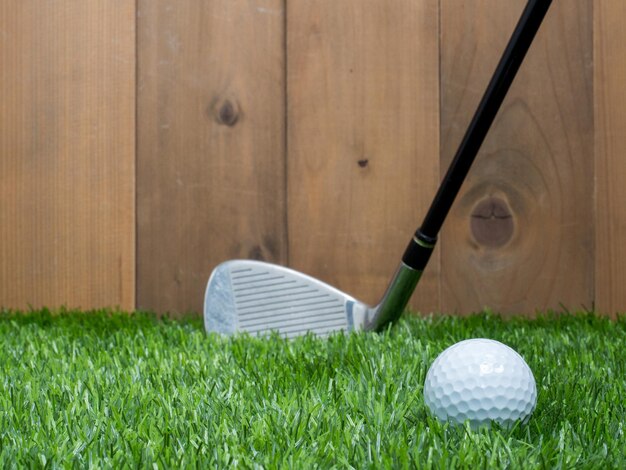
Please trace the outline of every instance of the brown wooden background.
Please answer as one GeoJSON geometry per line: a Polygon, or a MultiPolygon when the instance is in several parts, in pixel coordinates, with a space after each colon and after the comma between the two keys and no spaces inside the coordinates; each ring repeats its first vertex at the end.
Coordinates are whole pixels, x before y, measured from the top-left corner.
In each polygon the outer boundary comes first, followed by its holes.
{"type": "MultiPolygon", "coordinates": [[[[233,257],[258,258],[296,267],[372,303],[381,295],[409,238],[423,216],[526,1],[522,0],[273,0],[7,0],[0,3],[0,306],[15,308],[47,306],[140,308],[176,312],[200,311],[206,281],[215,264],[233,257]]],[[[549,308],[595,308],[602,312],[626,311],[626,27],[626,3],[622,0],[555,0],[444,228],[437,250],[413,299],[414,309],[464,313],[487,307],[507,313],[528,313],[549,308]]]]}

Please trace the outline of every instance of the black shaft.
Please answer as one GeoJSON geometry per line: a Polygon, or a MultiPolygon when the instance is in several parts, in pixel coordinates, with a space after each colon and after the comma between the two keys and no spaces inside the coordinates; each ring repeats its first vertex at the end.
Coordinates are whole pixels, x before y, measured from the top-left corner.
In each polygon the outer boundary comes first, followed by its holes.
{"type": "Polygon", "coordinates": [[[404,255],[403,261],[407,266],[420,271],[424,269],[432,252],[440,229],[463,183],[493,121],[550,5],[553,0],[529,0],[525,8],[467,130],[465,135],[441,184],[421,227],[417,230],[404,255]]]}

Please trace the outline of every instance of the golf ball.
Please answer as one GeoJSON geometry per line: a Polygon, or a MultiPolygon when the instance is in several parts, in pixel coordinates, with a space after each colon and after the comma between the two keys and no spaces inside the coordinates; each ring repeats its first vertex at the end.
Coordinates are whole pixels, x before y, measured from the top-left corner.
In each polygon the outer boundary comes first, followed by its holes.
{"type": "Polygon", "coordinates": [[[522,357],[514,350],[498,341],[486,339],[470,339],[455,344],[446,349],[435,359],[426,376],[424,387],[424,400],[432,414],[442,421],[448,421],[459,424],[469,420],[471,427],[475,429],[483,425],[488,426],[494,421],[505,427],[509,427],[519,420],[526,422],[536,406],[537,394],[536,384],[531,370],[522,357]]]}

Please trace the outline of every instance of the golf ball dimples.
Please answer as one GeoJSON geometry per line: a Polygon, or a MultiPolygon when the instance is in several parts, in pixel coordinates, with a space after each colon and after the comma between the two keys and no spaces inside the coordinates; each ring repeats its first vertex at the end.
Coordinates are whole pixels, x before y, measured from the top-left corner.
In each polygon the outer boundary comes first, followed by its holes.
{"type": "Polygon", "coordinates": [[[518,420],[527,421],[536,406],[537,393],[535,381],[531,370],[522,357],[514,350],[499,342],[487,339],[471,339],[456,343],[441,353],[433,363],[427,374],[424,387],[424,396],[426,405],[439,420],[460,423],[468,420],[473,428],[489,424],[493,420],[506,427],[510,427],[518,420]]]}

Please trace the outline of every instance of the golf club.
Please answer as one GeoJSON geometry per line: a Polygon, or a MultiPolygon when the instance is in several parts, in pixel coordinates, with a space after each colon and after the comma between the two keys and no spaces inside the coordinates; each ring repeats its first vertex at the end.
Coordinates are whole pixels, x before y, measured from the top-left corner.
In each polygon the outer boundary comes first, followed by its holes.
{"type": "Polygon", "coordinates": [[[309,333],[323,337],[336,331],[370,330],[379,331],[397,320],[402,314],[433,251],[439,231],[515,76],[536,34],[552,0],[529,0],[507,46],[422,224],[413,236],[391,281],[378,305],[370,306],[317,279],[285,267],[264,262],[248,260],[231,260],[218,265],[209,277],[204,300],[204,322],[206,331],[230,334],[241,332],[264,335],[274,331],[287,338],[309,333]]]}

